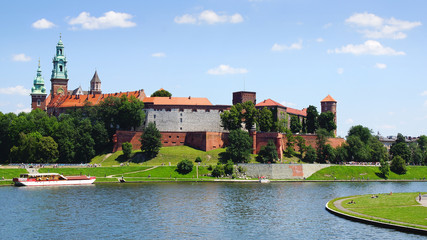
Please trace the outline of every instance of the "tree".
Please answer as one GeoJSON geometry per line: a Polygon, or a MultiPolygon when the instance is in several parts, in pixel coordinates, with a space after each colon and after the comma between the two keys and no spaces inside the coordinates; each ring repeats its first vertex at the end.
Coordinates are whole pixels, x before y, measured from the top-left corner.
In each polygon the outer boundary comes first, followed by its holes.
{"type": "Polygon", "coordinates": [[[286,142],[286,146],[285,153],[287,157],[291,157],[295,155],[294,144],[295,146],[294,140],[295,142],[294,134],[293,136],[292,132],[288,129],[285,130],[286,142]]]}
{"type": "Polygon", "coordinates": [[[421,135],[417,141],[418,145],[422,152],[425,152],[427,149],[427,136],[423,135],[421,135]]]}
{"type": "Polygon", "coordinates": [[[393,157],[398,156],[402,157],[405,161],[405,162],[409,162],[411,157],[411,153],[409,148],[405,142],[400,142],[396,144],[393,144],[390,149],[390,153],[393,157]]]}
{"type": "Polygon", "coordinates": [[[131,155],[132,151],[132,144],[129,142],[124,142],[123,144],[122,142],[122,147],[123,153],[126,159],[129,159],[131,155]]]}
{"type": "Polygon", "coordinates": [[[349,161],[364,162],[365,162],[369,161],[370,157],[370,151],[366,144],[361,140],[359,136],[355,135],[352,135],[347,137],[347,149],[349,161]]]}
{"type": "Polygon", "coordinates": [[[397,136],[395,143],[395,144],[402,143],[406,143],[406,140],[404,136],[400,133],[398,133],[397,136]]]}
{"type": "Polygon", "coordinates": [[[327,155],[326,143],[328,139],[329,134],[330,134],[327,130],[323,129],[319,128],[321,129],[317,129],[316,134],[317,135],[316,138],[317,154],[317,158],[319,163],[325,163],[327,159],[328,156],[327,155]]]}
{"type": "Polygon", "coordinates": [[[307,148],[305,139],[301,136],[296,136],[295,138],[300,154],[300,156],[301,160],[306,150],[306,148],[307,148]]]}
{"type": "Polygon", "coordinates": [[[397,155],[398,156],[393,157],[392,162],[390,167],[391,171],[395,172],[397,174],[405,174],[407,170],[405,161],[401,156],[397,155]]]}
{"type": "Polygon", "coordinates": [[[229,138],[230,145],[226,148],[226,152],[227,154],[234,163],[245,163],[250,161],[250,156],[252,148],[252,140],[247,132],[244,131],[240,129],[236,129],[238,130],[234,130],[230,131],[229,138]]]}
{"type": "Polygon", "coordinates": [[[263,132],[270,132],[271,129],[273,125],[273,115],[271,111],[267,108],[265,106],[259,113],[258,124],[259,130],[263,132]]]}
{"type": "Polygon", "coordinates": [[[348,145],[344,144],[336,148],[336,153],[335,162],[338,163],[346,162],[348,161],[348,157],[347,146],[348,145]]]}
{"type": "Polygon", "coordinates": [[[317,160],[317,156],[316,151],[313,147],[309,145],[307,148],[307,151],[303,159],[305,161],[303,162],[311,163],[315,162],[317,160]]]}
{"type": "Polygon", "coordinates": [[[126,130],[130,130],[132,128],[134,129],[140,126],[145,118],[145,112],[143,111],[144,105],[142,101],[133,96],[132,95],[129,99],[126,95],[122,95],[120,99],[120,104],[118,108],[118,118],[117,116],[119,127],[120,125],[120,129],[126,130]]]}
{"type": "Polygon", "coordinates": [[[220,177],[225,175],[224,166],[222,164],[218,163],[212,171],[211,175],[213,176],[211,177],[220,177]]]}
{"type": "Polygon", "coordinates": [[[318,113],[317,108],[314,106],[310,105],[307,109],[307,115],[306,119],[307,133],[315,133],[318,127],[318,121],[317,123],[318,113]]]}
{"type": "Polygon", "coordinates": [[[251,101],[246,101],[248,102],[244,102],[242,106],[243,108],[243,112],[242,116],[244,120],[246,130],[249,132],[252,128],[257,122],[258,112],[253,102],[251,101]]]}
{"type": "Polygon", "coordinates": [[[56,143],[52,137],[48,136],[46,137],[41,137],[38,143],[37,154],[38,162],[43,163],[53,163],[57,160],[59,155],[58,148],[58,144],[56,143]]]}
{"type": "Polygon", "coordinates": [[[362,126],[362,125],[358,125],[350,128],[347,138],[351,136],[358,136],[361,141],[366,144],[366,142],[367,144],[372,136],[372,131],[368,128],[362,126]]]}
{"type": "Polygon", "coordinates": [[[226,130],[232,130],[241,129],[242,127],[242,112],[243,108],[241,104],[239,103],[232,106],[231,107],[229,111],[225,111],[220,115],[221,121],[221,126],[226,130]]]}
{"type": "Polygon", "coordinates": [[[388,161],[384,159],[382,159],[380,163],[381,164],[379,168],[381,174],[383,178],[388,179],[390,168],[388,161]]]}
{"type": "Polygon", "coordinates": [[[261,163],[273,163],[277,161],[278,157],[278,155],[276,147],[273,141],[271,140],[269,140],[266,146],[262,146],[260,151],[259,152],[257,158],[256,156],[256,161],[260,162],[261,163]]]}
{"type": "Polygon", "coordinates": [[[294,115],[292,115],[291,118],[290,124],[290,128],[293,134],[294,133],[299,133],[301,131],[302,127],[302,125],[300,121],[298,116],[294,115]]]}
{"type": "Polygon", "coordinates": [[[172,97],[172,94],[166,90],[162,89],[156,91],[150,96],[153,97],[172,97]]]}
{"type": "Polygon", "coordinates": [[[181,161],[177,164],[177,169],[176,169],[178,173],[185,175],[189,173],[193,170],[193,162],[192,162],[187,159],[185,159],[181,161]]]}
{"type": "Polygon", "coordinates": [[[224,169],[224,173],[228,175],[232,175],[234,172],[234,165],[232,161],[229,161],[225,164],[224,169]]]}
{"type": "Polygon", "coordinates": [[[412,164],[419,165],[423,163],[423,157],[424,157],[423,153],[421,149],[417,144],[418,143],[413,142],[409,144],[410,156],[410,161],[408,161],[412,164]]]}
{"type": "Polygon", "coordinates": [[[153,122],[150,122],[146,128],[145,128],[143,133],[141,137],[141,149],[144,155],[149,159],[153,158],[157,155],[160,150],[162,144],[161,143],[161,134],[159,130],[158,130],[153,122]]]}
{"type": "Polygon", "coordinates": [[[388,155],[387,150],[384,146],[377,138],[373,137],[372,137],[370,141],[370,159],[372,162],[376,162],[387,161],[388,159],[388,155]]]}
{"type": "Polygon", "coordinates": [[[319,115],[318,118],[318,124],[319,128],[322,128],[327,130],[330,134],[332,137],[334,134],[335,129],[336,131],[336,124],[334,119],[335,117],[334,113],[327,111],[329,112],[324,112],[319,115]]]}

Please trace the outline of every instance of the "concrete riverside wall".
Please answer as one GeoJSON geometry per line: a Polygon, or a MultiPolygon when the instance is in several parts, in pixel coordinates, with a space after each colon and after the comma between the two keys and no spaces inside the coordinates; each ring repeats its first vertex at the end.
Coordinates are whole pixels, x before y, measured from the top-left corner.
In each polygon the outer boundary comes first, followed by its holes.
{"type": "Polygon", "coordinates": [[[302,179],[306,178],[310,176],[315,172],[323,168],[331,166],[330,164],[238,164],[238,166],[243,166],[246,170],[246,175],[249,177],[256,178],[262,176],[264,176],[270,179],[302,179]]]}

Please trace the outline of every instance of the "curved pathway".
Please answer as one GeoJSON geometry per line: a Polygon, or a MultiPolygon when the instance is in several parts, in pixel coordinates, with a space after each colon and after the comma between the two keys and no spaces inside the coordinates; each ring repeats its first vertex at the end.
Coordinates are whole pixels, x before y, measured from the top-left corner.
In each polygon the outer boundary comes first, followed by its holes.
{"type": "Polygon", "coordinates": [[[153,167],[146,169],[132,172],[128,172],[120,174],[111,175],[107,176],[107,178],[111,178],[116,177],[119,175],[131,174],[136,173],[148,171],[152,170],[160,166],[153,166],[153,167]]]}

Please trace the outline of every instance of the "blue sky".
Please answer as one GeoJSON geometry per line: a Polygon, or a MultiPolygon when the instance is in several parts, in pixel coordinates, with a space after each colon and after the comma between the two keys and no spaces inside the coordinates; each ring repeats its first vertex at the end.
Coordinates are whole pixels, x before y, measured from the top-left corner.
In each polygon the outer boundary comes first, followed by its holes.
{"type": "Polygon", "coordinates": [[[175,96],[207,97],[213,104],[231,104],[233,91],[257,91],[257,102],[270,98],[287,106],[301,109],[313,104],[320,112],[320,101],[329,94],[338,101],[338,135],[345,137],[350,126],[361,124],[384,136],[395,135],[399,132],[409,136],[427,135],[427,60],[426,1],[337,1],[317,1],[313,0],[287,1],[270,0],[200,1],[163,1],[10,1],[3,3],[0,9],[0,27],[2,34],[0,41],[0,112],[28,111],[30,106],[29,90],[35,77],[39,57],[47,89],[50,90],[50,77],[55,47],[61,32],[68,62],[69,88],[74,89],[80,85],[86,91],[96,68],[102,83],[103,93],[144,89],[147,95],[161,88],[168,90],[175,96]]]}

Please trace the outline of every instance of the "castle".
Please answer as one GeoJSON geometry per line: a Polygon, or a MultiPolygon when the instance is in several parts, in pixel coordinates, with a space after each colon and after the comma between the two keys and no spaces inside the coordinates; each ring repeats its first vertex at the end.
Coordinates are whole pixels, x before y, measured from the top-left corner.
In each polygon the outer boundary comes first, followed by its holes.
{"type": "MultiPolygon", "coordinates": [[[[81,86],[73,90],[69,90],[68,83],[67,61],[61,37],[56,46],[56,52],[52,62],[53,64],[50,93],[47,94],[39,62],[36,76],[31,91],[31,109],[44,109],[49,115],[58,116],[70,109],[76,109],[88,105],[95,106],[109,96],[119,97],[123,95],[135,97],[144,102],[144,110],[146,114],[145,125],[153,121],[163,136],[163,146],[190,145],[206,151],[212,149],[225,146],[227,133],[221,125],[220,116],[222,112],[230,109],[232,105],[213,105],[207,98],[193,97],[147,97],[143,89],[128,92],[102,93],[101,81],[96,70],[90,82],[90,91],[83,91],[81,86]]],[[[277,121],[287,116],[289,125],[291,116],[297,116],[301,122],[307,115],[307,109],[300,110],[291,108],[269,99],[256,103],[256,92],[241,91],[233,93],[233,104],[242,103],[252,101],[257,109],[267,108],[272,110],[274,121],[277,121]]],[[[336,102],[329,94],[321,103],[321,112],[334,112],[336,124],[336,102]]],[[[121,149],[121,142],[130,141],[136,137],[135,133],[127,133],[119,130],[115,137],[116,143],[115,150],[121,149]]],[[[278,141],[279,136],[275,136],[276,146],[283,145],[283,141],[278,141]]],[[[254,152],[258,152],[262,144],[254,147],[254,152]]],[[[144,126],[139,128],[134,130],[142,130],[144,126]]],[[[262,139],[261,133],[257,135],[262,139]]]]}

